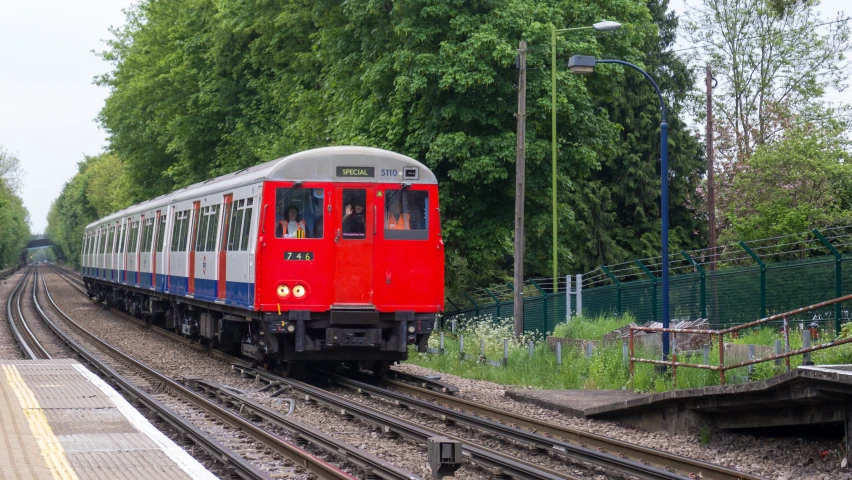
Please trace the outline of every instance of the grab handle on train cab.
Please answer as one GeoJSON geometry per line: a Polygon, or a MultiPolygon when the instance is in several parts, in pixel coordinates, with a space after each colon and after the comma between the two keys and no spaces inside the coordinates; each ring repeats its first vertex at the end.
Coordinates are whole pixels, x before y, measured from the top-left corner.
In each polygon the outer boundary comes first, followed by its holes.
{"type": "Polygon", "coordinates": [[[340,229],[337,229],[334,241],[337,243],[340,237],[340,229]]]}

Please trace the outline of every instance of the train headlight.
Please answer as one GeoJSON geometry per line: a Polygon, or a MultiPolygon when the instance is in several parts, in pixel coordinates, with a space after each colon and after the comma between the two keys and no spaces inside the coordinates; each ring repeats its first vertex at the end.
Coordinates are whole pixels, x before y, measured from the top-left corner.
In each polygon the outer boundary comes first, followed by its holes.
{"type": "Polygon", "coordinates": [[[297,284],[293,289],[293,293],[294,297],[299,298],[300,298],[304,297],[306,293],[306,289],[303,285],[299,285],[297,284]]]}
{"type": "Polygon", "coordinates": [[[409,325],[408,328],[408,332],[410,333],[414,333],[415,331],[415,326],[413,325],[409,325]]]}
{"type": "Polygon", "coordinates": [[[285,298],[290,295],[290,288],[286,285],[282,284],[277,287],[277,295],[282,298],[285,298]]]}
{"type": "Polygon", "coordinates": [[[289,333],[290,333],[294,332],[295,328],[295,326],[291,324],[288,324],[286,328],[289,333]]]}

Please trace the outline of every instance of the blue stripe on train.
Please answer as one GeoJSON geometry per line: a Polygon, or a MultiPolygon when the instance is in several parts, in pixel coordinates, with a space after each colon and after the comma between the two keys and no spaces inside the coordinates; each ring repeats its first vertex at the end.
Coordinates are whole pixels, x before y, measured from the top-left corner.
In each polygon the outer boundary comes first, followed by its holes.
{"type": "MultiPolygon", "coordinates": [[[[226,295],[225,304],[239,307],[252,308],[254,300],[254,284],[241,282],[226,282],[226,295]]],[[[90,269],[89,273],[94,273],[95,278],[104,278],[112,275],[117,283],[123,283],[124,274],[128,275],[126,284],[134,284],[144,287],[150,287],[151,273],[126,272],[118,270],[90,269]],[[141,284],[134,280],[141,279],[141,284]]],[[[195,279],[195,293],[194,298],[206,301],[215,301],[218,289],[218,280],[195,279]]],[[[188,287],[188,277],[168,275],[169,284],[168,293],[175,295],[187,296],[188,287]]],[[[163,274],[156,274],[157,291],[166,291],[165,281],[167,276],[163,274]]]]}

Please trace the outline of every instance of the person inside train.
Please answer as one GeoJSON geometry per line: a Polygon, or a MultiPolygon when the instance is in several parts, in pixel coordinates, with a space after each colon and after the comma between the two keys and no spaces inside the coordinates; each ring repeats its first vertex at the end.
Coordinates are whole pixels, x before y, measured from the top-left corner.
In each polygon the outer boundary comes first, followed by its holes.
{"type": "Polygon", "coordinates": [[[387,221],[386,228],[390,230],[410,230],[410,214],[404,211],[401,196],[399,201],[395,201],[391,204],[387,206],[387,221]]]}
{"type": "Polygon", "coordinates": [[[304,220],[300,218],[298,206],[290,205],[287,210],[287,214],[284,220],[279,220],[276,229],[276,237],[291,238],[305,238],[307,233],[304,220]]]}
{"type": "Polygon", "coordinates": [[[352,197],[345,207],[345,214],[343,218],[343,231],[344,237],[355,238],[364,238],[366,233],[366,226],[365,211],[363,203],[359,199],[352,197]]]}

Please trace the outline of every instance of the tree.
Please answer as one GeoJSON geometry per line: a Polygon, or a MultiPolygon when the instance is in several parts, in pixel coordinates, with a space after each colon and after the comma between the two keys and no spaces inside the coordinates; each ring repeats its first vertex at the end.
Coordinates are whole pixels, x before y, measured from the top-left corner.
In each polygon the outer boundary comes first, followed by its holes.
{"type": "Polygon", "coordinates": [[[84,229],[89,223],[135,203],[130,194],[128,175],[123,162],[114,154],[107,153],[97,156],[87,157],[78,164],[78,173],[64,185],[58,197],[54,201],[48,214],[48,225],[46,233],[61,254],[73,265],[79,265],[80,254],[84,229]]]}
{"type": "MultiPolygon", "coordinates": [[[[602,265],[661,255],[660,185],[660,117],[658,96],[648,81],[638,73],[620,66],[602,66],[598,69],[609,68],[621,74],[621,83],[612,91],[594,89],[595,97],[602,99],[599,104],[620,127],[613,154],[601,158],[600,168],[573,183],[572,202],[577,220],[572,238],[572,265],[575,271],[587,271],[602,265]]],[[[685,63],[672,50],[679,21],[668,9],[668,0],[652,0],[646,3],[660,35],[647,37],[642,50],[646,53],[648,73],[657,81],[667,103],[669,132],[669,168],[671,172],[669,183],[670,246],[673,251],[701,248],[705,243],[703,233],[706,229],[703,201],[699,194],[701,179],[706,170],[702,145],[681,118],[682,112],[689,107],[690,93],[695,80],[685,63]]]]}
{"type": "Polygon", "coordinates": [[[818,0],[705,0],[689,24],[690,39],[702,48],[720,82],[715,94],[718,136],[717,147],[720,161],[731,163],[749,158],[755,148],[782,137],[789,124],[812,118],[820,110],[821,98],[829,87],[842,87],[848,75],[843,67],[850,44],[850,27],[847,17],[828,22],[817,13],[818,0]]]}
{"type": "Polygon", "coordinates": [[[852,221],[852,158],[849,152],[850,143],[845,137],[845,126],[837,121],[823,124],[808,123],[789,129],[780,140],[771,144],[758,146],[752,157],[746,160],[732,187],[732,193],[726,214],[732,224],[729,235],[739,239],[748,240],[802,232],[812,228],[848,224],[852,221]]]}
{"type": "MultiPolygon", "coordinates": [[[[429,165],[441,181],[442,218],[450,268],[448,278],[466,279],[457,269],[476,271],[479,283],[502,277],[511,264],[516,78],[514,63],[518,38],[538,48],[529,60],[540,67],[549,65],[550,26],[586,25],[614,16],[631,27],[600,39],[584,35],[559,38],[560,63],[573,51],[635,59],[656,31],[645,6],[628,0],[604,0],[593,3],[577,0],[460,2],[452,0],[381,2],[358,0],[346,2],[306,2],[299,0],[212,1],[206,0],[145,0],[129,13],[127,26],[117,30],[104,56],[115,68],[98,81],[112,91],[98,119],[110,135],[111,149],[124,160],[135,195],[145,198],[200,180],[309,148],[345,144],[375,146],[404,153],[429,165]]],[[[598,168],[599,160],[613,153],[619,128],[598,106],[582,80],[561,67],[558,78],[560,239],[577,234],[570,183],[598,168]]],[[[528,216],[531,273],[544,272],[549,264],[550,196],[550,76],[531,74],[528,83],[528,191],[542,193],[531,198],[528,216]]],[[[624,74],[609,69],[596,75],[596,89],[618,91],[624,74]]],[[[567,265],[573,245],[566,240],[559,253],[561,265],[567,265]]]]}
{"type": "Polygon", "coordinates": [[[23,170],[21,166],[20,161],[16,156],[7,150],[0,143],[0,178],[9,190],[13,193],[18,194],[21,188],[23,180],[23,170]]]}

